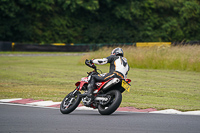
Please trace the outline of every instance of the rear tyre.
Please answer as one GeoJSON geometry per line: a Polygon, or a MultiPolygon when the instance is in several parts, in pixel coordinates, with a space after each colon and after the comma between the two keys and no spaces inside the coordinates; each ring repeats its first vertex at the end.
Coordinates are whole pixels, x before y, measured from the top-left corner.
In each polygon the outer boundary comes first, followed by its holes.
{"type": "Polygon", "coordinates": [[[79,104],[81,100],[81,97],[78,95],[81,94],[78,90],[74,95],[73,92],[69,93],[63,100],[61,103],[60,108],[60,112],[63,114],[68,114],[72,112],[76,109],[79,104]]]}
{"type": "Polygon", "coordinates": [[[117,90],[113,90],[106,93],[106,94],[110,96],[111,98],[108,104],[104,105],[99,104],[98,106],[98,110],[101,115],[109,115],[116,111],[119,106],[120,106],[122,99],[122,94],[117,90]]]}

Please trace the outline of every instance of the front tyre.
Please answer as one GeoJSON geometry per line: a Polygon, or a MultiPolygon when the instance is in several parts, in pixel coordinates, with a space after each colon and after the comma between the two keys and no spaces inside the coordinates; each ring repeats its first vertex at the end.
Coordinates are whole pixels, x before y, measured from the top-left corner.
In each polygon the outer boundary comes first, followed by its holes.
{"type": "Polygon", "coordinates": [[[60,112],[63,114],[68,114],[72,112],[76,109],[79,104],[81,100],[81,97],[78,95],[81,94],[78,90],[74,95],[73,92],[69,93],[63,100],[61,103],[60,108],[60,112]]]}
{"type": "Polygon", "coordinates": [[[98,110],[101,115],[109,115],[116,111],[119,106],[120,106],[122,99],[122,94],[117,90],[113,90],[106,93],[106,94],[111,97],[111,98],[108,104],[104,105],[99,104],[98,106],[98,110]]]}

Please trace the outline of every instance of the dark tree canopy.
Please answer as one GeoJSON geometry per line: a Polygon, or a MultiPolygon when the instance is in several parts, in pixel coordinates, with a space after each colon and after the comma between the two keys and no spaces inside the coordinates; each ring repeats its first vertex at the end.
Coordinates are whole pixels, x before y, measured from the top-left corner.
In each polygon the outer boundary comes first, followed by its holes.
{"type": "Polygon", "coordinates": [[[124,0],[0,0],[0,41],[24,42],[37,43],[55,43],[53,42],[62,43],[122,43],[152,41],[181,41],[200,40],[200,4],[199,0],[124,0]]]}

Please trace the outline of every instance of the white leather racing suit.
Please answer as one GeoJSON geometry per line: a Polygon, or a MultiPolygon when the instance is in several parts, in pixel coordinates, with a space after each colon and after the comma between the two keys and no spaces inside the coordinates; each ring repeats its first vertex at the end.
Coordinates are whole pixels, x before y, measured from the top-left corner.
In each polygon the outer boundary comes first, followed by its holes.
{"type": "Polygon", "coordinates": [[[127,59],[126,58],[121,56],[112,55],[106,58],[100,59],[95,59],[94,58],[93,63],[101,65],[105,64],[110,63],[110,69],[109,73],[115,73],[115,72],[120,74],[124,77],[122,78],[127,78],[127,75],[129,70],[129,66],[127,62],[127,59]]]}

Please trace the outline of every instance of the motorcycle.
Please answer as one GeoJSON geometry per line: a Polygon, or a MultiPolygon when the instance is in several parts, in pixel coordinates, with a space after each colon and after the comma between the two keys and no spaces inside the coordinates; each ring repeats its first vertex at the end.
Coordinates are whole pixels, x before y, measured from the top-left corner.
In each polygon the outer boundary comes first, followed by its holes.
{"type": "Polygon", "coordinates": [[[122,94],[125,90],[130,91],[130,84],[131,80],[129,79],[113,78],[107,81],[103,82],[99,82],[95,83],[95,88],[93,92],[94,98],[90,98],[87,96],[87,92],[88,80],[93,75],[103,74],[101,70],[97,69],[95,65],[90,63],[86,58],[85,63],[85,64],[91,68],[95,69],[91,72],[87,72],[88,76],[81,79],[81,81],[76,82],[75,85],[76,86],[75,90],[69,93],[62,101],[60,107],[60,112],[63,114],[68,114],[72,112],[77,108],[81,101],[81,99],[84,106],[89,107],[94,109],[98,109],[99,113],[102,115],[109,115],[115,112],[120,105],[122,100],[122,94]],[[85,93],[81,94],[81,92],[82,91],[85,93]]]}

